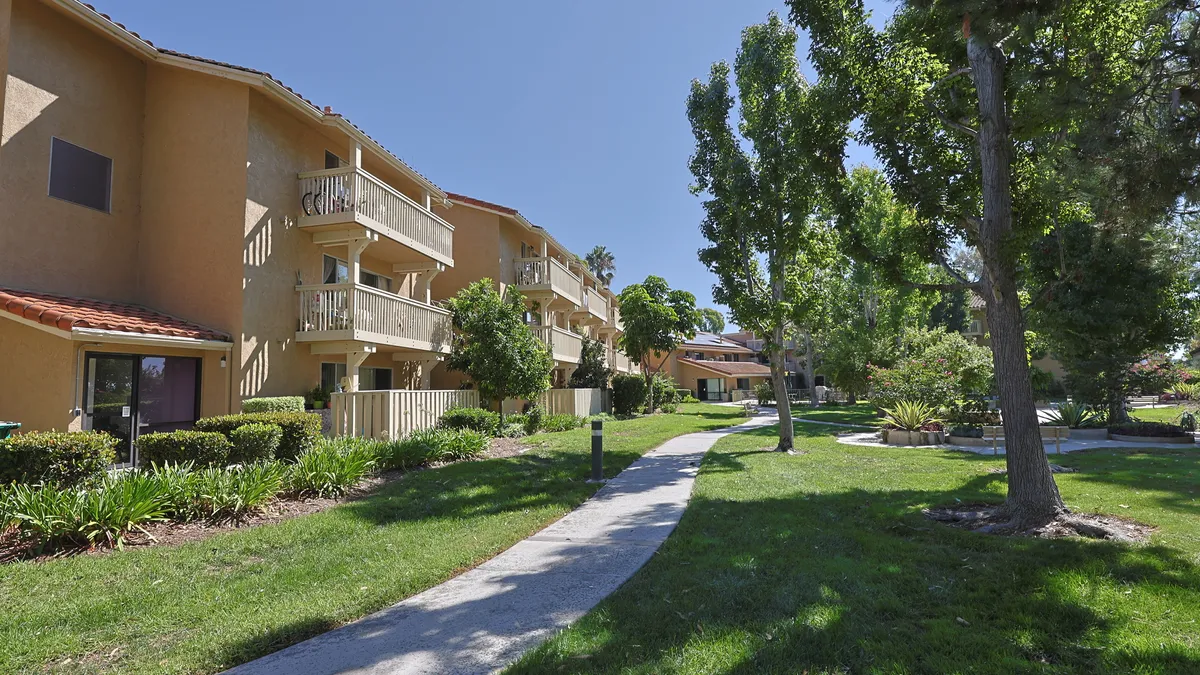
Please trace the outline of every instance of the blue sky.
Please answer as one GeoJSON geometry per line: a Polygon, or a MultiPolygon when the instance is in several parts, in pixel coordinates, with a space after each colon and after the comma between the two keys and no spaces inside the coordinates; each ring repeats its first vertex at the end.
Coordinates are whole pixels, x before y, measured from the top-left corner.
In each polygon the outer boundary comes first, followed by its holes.
{"type": "MultiPolygon", "coordinates": [[[[686,164],[694,146],[684,111],[690,79],[706,76],[712,61],[734,58],[742,27],[763,21],[772,8],[787,14],[781,0],[611,0],[604,2],[449,0],[442,2],[337,2],[305,0],[173,2],[157,0],[91,0],[97,8],[160,46],[267,71],[319,105],[331,105],[444,189],[515,207],[580,255],[601,243],[615,253],[617,289],[654,273],[696,294],[700,306],[712,306],[712,275],[697,261],[696,252],[705,243],[697,230],[702,214],[699,199],[687,192],[691,177],[686,164]]],[[[891,13],[888,3],[871,0],[879,17],[891,13]]],[[[855,148],[850,161],[869,161],[869,154],[855,148]]]]}

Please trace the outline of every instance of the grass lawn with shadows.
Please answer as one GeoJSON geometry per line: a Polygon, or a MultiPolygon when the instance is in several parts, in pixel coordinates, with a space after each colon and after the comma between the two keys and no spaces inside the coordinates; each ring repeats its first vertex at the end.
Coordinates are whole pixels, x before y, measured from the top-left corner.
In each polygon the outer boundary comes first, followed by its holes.
{"type": "Polygon", "coordinates": [[[1130,408],[1128,412],[1131,417],[1143,421],[1147,421],[1173,423],[1178,423],[1180,414],[1186,410],[1185,406],[1177,405],[1157,407],[1130,408]]]}
{"type": "Polygon", "coordinates": [[[510,673],[869,673],[874,674],[931,673],[1200,673],[1200,453],[1195,450],[1109,450],[1074,453],[1051,459],[1080,471],[1056,476],[1066,502],[1074,509],[1124,515],[1159,527],[1148,544],[1132,545],[1074,539],[1044,540],[983,535],[927,521],[920,510],[931,505],[1002,500],[1004,491],[1003,459],[944,450],[858,447],[836,444],[828,427],[797,425],[797,457],[774,453],[773,427],[721,439],[704,460],[691,502],[677,529],[647,566],[588,615],[512,667],[510,673]]]}
{"type": "MultiPolygon", "coordinates": [[[[286,522],[233,532],[178,546],[130,549],[101,556],[84,555],[42,563],[26,562],[0,565],[0,672],[208,673],[248,661],[382,608],[439,583],[495,555],[570,511],[598,488],[584,483],[590,472],[590,428],[531,437],[532,450],[515,457],[460,463],[408,474],[363,499],[286,522]]],[[[677,435],[735,425],[743,420],[741,409],[690,403],[677,414],[605,422],[605,474],[611,477],[649,450],[677,435]]]]}
{"type": "Polygon", "coordinates": [[[806,404],[792,406],[791,409],[793,417],[828,422],[869,426],[878,426],[883,421],[876,414],[876,408],[868,403],[860,402],[853,405],[840,404],[836,405],[824,404],[814,409],[806,404]]]}

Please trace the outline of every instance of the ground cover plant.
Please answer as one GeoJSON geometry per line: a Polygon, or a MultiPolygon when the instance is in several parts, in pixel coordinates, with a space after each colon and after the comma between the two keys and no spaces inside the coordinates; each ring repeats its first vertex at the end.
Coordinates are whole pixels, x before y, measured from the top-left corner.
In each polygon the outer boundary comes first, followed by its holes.
{"type": "Polygon", "coordinates": [[[1200,621],[1200,453],[1186,450],[1101,450],[1054,456],[1054,462],[1078,470],[1057,476],[1066,503],[1077,512],[1100,512],[1134,519],[1157,527],[1148,544],[1133,545],[1073,538],[1052,540],[979,534],[928,521],[921,510],[946,503],[998,503],[1004,499],[1004,459],[946,450],[863,447],[836,443],[828,426],[797,424],[797,456],[774,454],[774,430],[765,428],[720,440],[703,462],[691,502],[677,529],[651,561],[617,592],[581,620],[512,667],[509,673],[1054,673],[1200,673],[1200,646],[1195,627],[1200,621]]]}
{"type": "MultiPolygon", "coordinates": [[[[534,436],[525,454],[446,465],[408,473],[362,497],[315,514],[169,547],[131,547],[106,555],[0,565],[0,593],[6,610],[0,618],[0,673],[72,667],[126,673],[213,673],[278,649],[384,607],[438,583],[494,555],[555,520],[590,496],[597,487],[584,483],[590,472],[590,429],[534,436]]],[[[742,417],[741,409],[690,403],[677,414],[605,421],[605,475],[611,477],[648,450],[677,435],[738,424],[742,417]]]]}

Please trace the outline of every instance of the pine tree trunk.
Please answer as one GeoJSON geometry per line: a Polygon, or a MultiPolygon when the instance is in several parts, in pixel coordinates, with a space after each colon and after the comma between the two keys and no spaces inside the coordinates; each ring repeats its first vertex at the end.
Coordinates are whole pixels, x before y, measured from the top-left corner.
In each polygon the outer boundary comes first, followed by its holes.
{"type": "Polygon", "coordinates": [[[1024,333],[1025,327],[1017,290],[1014,260],[1010,251],[1013,220],[1010,177],[1011,148],[1004,91],[1004,56],[998,47],[972,36],[968,41],[967,50],[979,102],[980,124],[978,132],[983,198],[983,218],[979,231],[978,243],[985,270],[981,281],[991,339],[995,374],[1003,413],[1008,484],[1006,507],[1014,525],[1023,528],[1047,521],[1062,513],[1065,509],[1044,453],[1029,372],[1024,333]]]}
{"type": "Polygon", "coordinates": [[[789,402],[787,394],[786,371],[784,365],[785,351],[783,347],[783,339],[784,331],[782,326],[773,327],[771,342],[775,345],[769,357],[772,380],[779,420],[779,442],[777,450],[784,452],[792,450],[794,446],[794,431],[789,402]]]}

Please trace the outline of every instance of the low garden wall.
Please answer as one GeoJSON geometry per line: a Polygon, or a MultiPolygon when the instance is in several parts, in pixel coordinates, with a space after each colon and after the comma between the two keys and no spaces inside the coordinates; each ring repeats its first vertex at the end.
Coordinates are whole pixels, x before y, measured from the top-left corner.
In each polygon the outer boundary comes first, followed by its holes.
{"type": "Polygon", "coordinates": [[[379,439],[398,439],[418,430],[433,428],[444,413],[453,407],[479,407],[479,393],[475,390],[385,390],[335,393],[331,395],[331,434],[379,439]]]}

